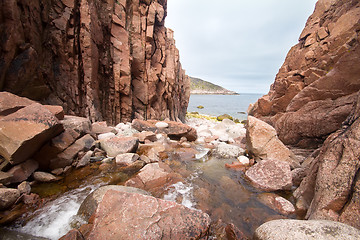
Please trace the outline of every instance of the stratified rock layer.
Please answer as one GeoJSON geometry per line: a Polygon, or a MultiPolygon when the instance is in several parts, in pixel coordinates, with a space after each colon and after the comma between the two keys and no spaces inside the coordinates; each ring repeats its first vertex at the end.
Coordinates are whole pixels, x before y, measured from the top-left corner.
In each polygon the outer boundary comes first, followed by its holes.
{"type": "Polygon", "coordinates": [[[360,18],[360,2],[351,0],[319,0],[316,5],[315,11],[309,18],[305,28],[299,37],[299,43],[290,50],[268,94],[259,99],[249,113],[268,122],[275,127],[280,138],[285,144],[298,145],[302,147],[314,147],[323,142],[327,136],[340,128],[342,123],[350,113],[352,105],[356,98],[355,94],[360,88],[360,48],[359,44],[360,18]]]}
{"type": "Polygon", "coordinates": [[[2,38],[0,45],[0,91],[7,91],[49,104],[62,105],[67,114],[90,117],[94,121],[105,120],[109,123],[128,122],[134,118],[145,119],[157,119],[184,120],[189,97],[189,80],[181,66],[172,31],[164,27],[167,0],[152,0],[146,1],[132,0],[106,1],[84,0],[57,0],[53,1],[37,0],[31,1],[11,0],[0,2],[0,34],[2,38]]]}

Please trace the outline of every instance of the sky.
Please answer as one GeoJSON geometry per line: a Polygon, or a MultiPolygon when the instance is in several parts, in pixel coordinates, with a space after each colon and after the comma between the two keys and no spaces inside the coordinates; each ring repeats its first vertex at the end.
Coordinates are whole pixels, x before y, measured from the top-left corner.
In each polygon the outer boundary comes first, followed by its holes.
{"type": "Polygon", "coordinates": [[[267,93],[275,78],[276,74],[283,63],[287,53],[293,45],[297,44],[299,37],[308,17],[312,14],[317,0],[220,0],[167,0],[168,13],[165,22],[166,27],[173,29],[176,45],[180,52],[180,61],[187,75],[200,78],[239,93],[267,93]]]}

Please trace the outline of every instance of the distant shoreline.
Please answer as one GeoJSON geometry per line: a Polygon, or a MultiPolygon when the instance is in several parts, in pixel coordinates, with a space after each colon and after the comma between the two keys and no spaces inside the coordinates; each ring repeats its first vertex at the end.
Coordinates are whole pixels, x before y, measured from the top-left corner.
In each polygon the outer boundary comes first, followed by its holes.
{"type": "Polygon", "coordinates": [[[212,92],[208,93],[189,93],[192,95],[241,95],[238,93],[219,93],[212,92]]]}

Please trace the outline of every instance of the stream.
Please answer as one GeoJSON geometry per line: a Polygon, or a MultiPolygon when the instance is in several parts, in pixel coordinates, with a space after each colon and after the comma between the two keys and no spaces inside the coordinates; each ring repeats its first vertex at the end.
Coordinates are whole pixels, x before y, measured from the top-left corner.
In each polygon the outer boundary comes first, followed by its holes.
{"type": "MultiPolygon", "coordinates": [[[[168,154],[168,158],[163,160],[176,172],[182,175],[185,180],[172,185],[165,190],[162,195],[163,199],[177,202],[187,207],[201,210],[209,214],[213,222],[233,223],[246,237],[251,237],[255,229],[263,223],[270,220],[282,218],[296,218],[296,215],[284,216],[261,203],[259,197],[264,193],[252,187],[246,180],[242,171],[225,168],[225,163],[232,163],[231,159],[220,159],[206,155],[209,150],[199,145],[192,146],[198,151],[195,158],[183,158],[174,149],[172,153],[168,154]]],[[[37,236],[53,239],[57,239],[64,235],[72,228],[82,223],[81,219],[77,219],[76,214],[82,202],[88,194],[101,186],[109,184],[117,184],[122,185],[141,168],[122,168],[113,163],[106,164],[92,163],[91,165],[75,170],[61,181],[54,183],[44,183],[33,186],[32,191],[43,197],[51,199],[45,206],[19,220],[13,225],[12,229],[37,236]]],[[[284,191],[277,194],[290,199],[284,191]]]]}

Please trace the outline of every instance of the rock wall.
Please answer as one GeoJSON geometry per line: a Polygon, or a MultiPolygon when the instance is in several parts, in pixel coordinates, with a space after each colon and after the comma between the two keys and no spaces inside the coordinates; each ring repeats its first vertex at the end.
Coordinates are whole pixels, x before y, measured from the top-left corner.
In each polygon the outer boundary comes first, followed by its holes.
{"type": "Polygon", "coordinates": [[[314,12],[309,18],[303,31],[300,36],[298,44],[291,48],[271,87],[269,93],[258,100],[250,110],[250,114],[267,122],[275,127],[280,139],[286,144],[304,147],[316,147],[320,144],[332,133],[339,129],[342,123],[348,116],[356,99],[356,92],[360,90],[360,49],[359,42],[360,20],[360,2],[356,0],[318,0],[314,12]]]}
{"type": "Polygon", "coordinates": [[[175,46],[172,30],[165,28],[164,24],[167,6],[167,0],[54,0],[50,1],[42,0],[9,0],[0,2],[0,91],[7,91],[49,104],[62,105],[67,114],[90,117],[93,121],[105,120],[111,124],[129,121],[135,118],[144,119],[157,119],[184,120],[190,92],[190,83],[179,61],[179,53],[175,46]]]}

